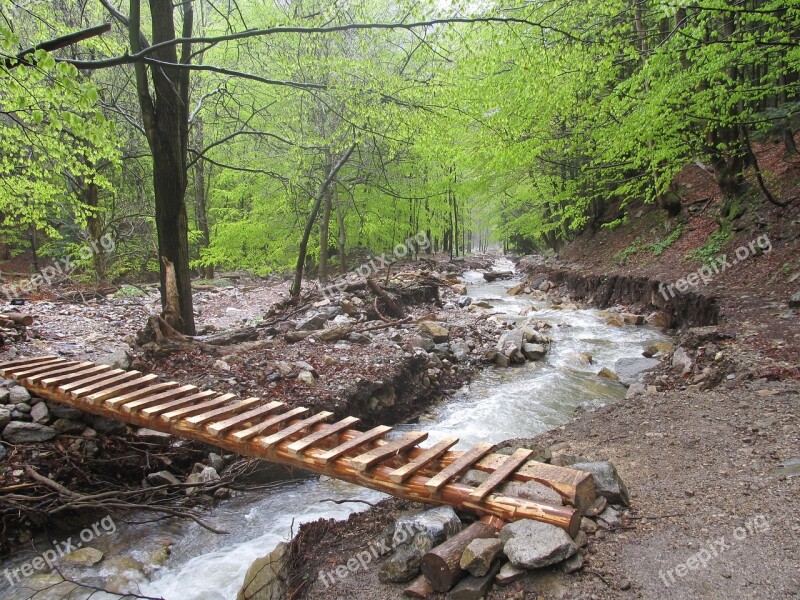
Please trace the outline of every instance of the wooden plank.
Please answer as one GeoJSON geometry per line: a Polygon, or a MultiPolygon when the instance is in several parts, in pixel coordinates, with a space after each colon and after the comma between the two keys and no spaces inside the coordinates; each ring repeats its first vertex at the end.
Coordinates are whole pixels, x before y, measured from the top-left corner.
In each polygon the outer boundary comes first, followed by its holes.
{"type": "Polygon", "coordinates": [[[322,411],[321,412],[287,427],[269,436],[259,438],[256,442],[261,446],[268,448],[276,445],[282,441],[303,430],[309,427],[326,420],[332,416],[333,412],[322,411]]]}
{"type": "MultiPolygon", "coordinates": [[[[512,475],[512,479],[516,481],[535,481],[549,487],[559,493],[566,502],[580,511],[592,505],[596,498],[596,491],[594,481],[591,473],[530,460],[512,475]]],[[[491,472],[500,467],[505,457],[498,454],[491,454],[476,464],[474,468],[485,471],[491,472]]]]}
{"type": "Polygon", "coordinates": [[[135,370],[125,372],[112,378],[72,390],[69,394],[75,399],[94,394],[100,391],[106,392],[111,391],[110,397],[119,392],[126,391],[131,388],[127,384],[140,382],[144,384],[158,379],[157,375],[151,374],[143,377],[141,372],[135,370]],[[134,378],[138,382],[131,382],[134,378]],[[127,385],[121,387],[122,382],[127,385]]]}
{"type": "Polygon", "coordinates": [[[244,424],[251,421],[256,418],[266,415],[286,405],[282,402],[274,401],[249,411],[222,421],[212,423],[206,426],[207,431],[216,436],[220,435],[224,432],[238,425],[244,424]]]}
{"type": "MultiPolygon", "coordinates": [[[[236,397],[234,394],[226,393],[210,400],[198,404],[194,404],[180,408],[161,414],[161,419],[168,421],[185,418],[192,415],[201,413],[206,410],[215,408],[227,403],[236,397]]],[[[150,409],[145,409],[143,413],[150,409]]]]}
{"type": "MultiPolygon", "coordinates": [[[[136,401],[152,395],[176,388],[180,385],[176,382],[162,382],[131,391],[105,400],[104,405],[108,408],[115,409],[125,404],[136,401]]],[[[99,402],[102,393],[95,395],[91,395],[86,399],[90,402],[99,402]]],[[[191,387],[197,390],[196,386],[181,386],[184,387],[191,387]]]]}
{"type": "Polygon", "coordinates": [[[38,365],[27,368],[23,371],[14,372],[18,381],[24,380],[30,383],[34,382],[36,378],[42,378],[47,377],[49,373],[57,374],[65,370],[78,368],[81,363],[77,361],[60,361],[56,364],[38,365]]]}
{"type": "MultiPolygon", "coordinates": [[[[162,402],[184,397],[190,395],[196,394],[199,390],[195,385],[185,385],[179,387],[173,388],[163,392],[155,394],[151,392],[147,392],[144,396],[137,399],[130,399],[126,401],[118,402],[119,397],[107,401],[106,405],[113,401],[117,403],[118,410],[127,413],[132,413],[145,407],[154,405],[162,402]]],[[[133,392],[125,395],[128,397],[138,392],[133,392]]],[[[149,388],[144,389],[149,390],[156,385],[149,388]]]]}
{"type": "MultiPolygon", "coordinates": [[[[147,386],[154,382],[158,381],[159,377],[155,374],[147,374],[132,380],[125,381],[126,378],[116,378],[112,381],[120,380],[124,382],[110,387],[102,386],[105,388],[98,392],[88,394],[93,398],[95,398],[94,402],[101,403],[122,394],[137,390],[147,386]]],[[[74,392],[77,396],[80,390],[74,392]]],[[[136,371],[131,372],[136,374],[136,371]]]]}
{"type": "Polygon", "coordinates": [[[112,367],[105,365],[98,365],[82,371],[66,375],[61,375],[54,377],[47,377],[39,381],[39,385],[46,387],[57,387],[60,385],[88,377],[93,375],[110,371],[112,367]]]}
{"type": "Polygon", "coordinates": [[[470,498],[477,501],[482,501],[490,492],[504,481],[526,461],[533,452],[533,450],[524,448],[518,448],[507,460],[484,481],[480,486],[470,493],[470,498]]]}
{"type": "Polygon", "coordinates": [[[296,455],[304,451],[308,448],[356,424],[360,419],[353,417],[346,417],[336,423],[324,426],[319,430],[289,445],[287,449],[290,455],[296,455]]]}
{"type": "Polygon", "coordinates": [[[73,363],[72,366],[67,366],[44,374],[40,374],[26,377],[26,381],[32,384],[36,383],[40,380],[60,375],[67,375],[85,372],[95,364],[91,362],[81,362],[79,363],[73,363]]]}
{"type": "Polygon", "coordinates": [[[237,442],[243,442],[266,431],[270,428],[309,412],[309,409],[305,407],[297,407],[286,412],[275,416],[259,424],[253,426],[244,430],[233,433],[232,436],[237,442]]]}
{"type": "Polygon", "coordinates": [[[389,478],[392,482],[400,484],[406,479],[445,453],[453,446],[458,443],[459,438],[446,438],[433,446],[424,450],[421,454],[406,464],[390,473],[389,478]]]}
{"type": "Polygon", "coordinates": [[[326,452],[318,458],[323,465],[340,457],[346,453],[355,449],[362,445],[375,440],[381,437],[393,429],[388,426],[381,425],[360,434],[354,438],[341,444],[326,452]]]}
{"type": "Polygon", "coordinates": [[[398,438],[390,441],[386,444],[375,448],[349,460],[352,467],[361,472],[365,471],[376,464],[387,460],[394,457],[428,438],[428,432],[410,432],[402,435],[398,438]]]}
{"type": "Polygon", "coordinates": [[[186,418],[187,424],[196,427],[213,419],[218,418],[226,418],[237,414],[244,410],[257,404],[263,400],[257,397],[250,397],[220,408],[186,418]]]}
{"type": "Polygon", "coordinates": [[[120,369],[110,369],[89,377],[77,379],[59,386],[56,391],[61,394],[66,395],[72,390],[99,381],[111,378],[124,372],[126,372],[120,369]]]}
{"type": "Polygon", "coordinates": [[[76,364],[76,361],[66,361],[60,358],[57,358],[20,369],[15,369],[12,373],[14,379],[19,380],[24,379],[29,376],[47,372],[63,366],[67,366],[76,364]]]}
{"type": "Polygon", "coordinates": [[[473,464],[490,451],[493,445],[488,443],[480,443],[471,449],[464,452],[458,458],[436,475],[425,483],[425,487],[429,492],[434,493],[436,492],[449,481],[471,467],[473,464]]]}
{"type": "Polygon", "coordinates": [[[141,410],[139,414],[146,418],[154,417],[167,411],[179,408],[196,403],[199,401],[204,401],[215,396],[219,395],[218,392],[211,390],[205,390],[193,395],[174,400],[155,406],[151,406],[141,410]]]}
{"type": "Polygon", "coordinates": [[[6,371],[13,368],[26,366],[60,357],[56,355],[45,355],[37,357],[24,358],[8,361],[0,364],[0,372],[5,378],[6,374],[6,371]]]}

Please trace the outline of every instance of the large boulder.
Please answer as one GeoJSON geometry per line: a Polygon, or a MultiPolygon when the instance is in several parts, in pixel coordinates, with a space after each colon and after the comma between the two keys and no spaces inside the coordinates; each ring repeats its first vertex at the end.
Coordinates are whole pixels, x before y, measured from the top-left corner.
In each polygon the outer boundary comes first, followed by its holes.
{"type": "Polygon", "coordinates": [[[400,545],[381,566],[378,573],[379,580],[384,583],[405,583],[416,577],[420,572],[423,556],[434,547],[430,539],[424,536],[416,535],[410,543],[400,545]]]}
{"type": "Polygon", "coordinates": [[[7,424],[8,425],[11,419],[11,410],[4,407],[0,407],[0,428],[4,428],[7,424]]]}
{"type": "Polygon", "coordinates": [[[420,332],[429,336],[436,343],[444,343],[448,341],[449,337],[449,330],[441,325],[430,321],[424,321],[417,326],[420,332]]]}
{"type": "Polygon", "coordinates": [[[36,443],[48,441],[55,437],[57,433],[55,429],[44,425],[30,422],[12,421],[6,425],[2,432],[2,438],[6,441],[13,444],[24,443],[36,443]]]}
{"type": "Polygon", "coordinates": [[[419,536],[430,540],[432,546],[439,545],[453,535],[460,532],[463,524],[451,506],[441,506],[410,515],[402,515],[390,526],[387,535],[387,546],[398,546],[409,542],[414,538],[419,536]]]}
{"type": "Polygon", "coordinates": [[[31,397],[31,395],[28,390],[21,386],[16,386],[9,389],[9,398],[8,403],[11,404],[25,403],[29,401],[31,397]]]}
{"type": "Polygon", "coordinates": [[[616,361],[614,368],[615,372],[619,378],[620,382],[628,386],[641,381],[645,372],[655,367],[659,364],[659,360],[654,358],[638,357],[621,358],[616,361]]]}
{"type": "Polygon", "coordinates": [[[256,560],[250,567],[245,575],[244,582],[237,595],[237,600],[283,600],[286,596],[289,569],[290,545],[281,541],[274,550],[265,556],[256,560]]]}
{"type": "Polygon", "coordinates": [[[525,519],[505,525],[500,532],[500,537],[505,543],[504,552],[514,566],[529,569],[535,569],[558,563],[577,553],[577,547],[571,537],[562,529],[551,524],[525,519]]]}
{"type": "Polygon", "coordinates": [[[546,354],[547,350],[545,346],[541,344],[525,343],[522,347],[522,353],[525,358],[532,361],[540,360],[544,358],[546,354]]]}
{"type": "Polygon", "coordinates": [[[613,464],[608,461],[599,461],[595,462],[581,462],[573,464],[571,468],[591,473],[595,482],[596,492],[607,499],[610,503],[628,506],[630,500],[629,493],[625,484],[617,472],[613,464]]]}
{"type": "Polygon", "coordinates": [[[495,538],[479,538],[471,541],[467,546],[460,559],[460,567],[476,577],[483,577],[488,573],[496,557],[502,552],[504,544],[502,540],[495,538]]]}

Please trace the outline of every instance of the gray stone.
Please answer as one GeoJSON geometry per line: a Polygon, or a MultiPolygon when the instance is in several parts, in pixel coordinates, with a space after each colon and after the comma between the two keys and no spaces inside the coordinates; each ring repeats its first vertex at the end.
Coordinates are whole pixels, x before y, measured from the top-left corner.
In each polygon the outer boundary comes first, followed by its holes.
{"type": "Polygon", "coordinates": [[[605,529],[614,529],[619,527],[623,524],[621,520],[622,512],[611,506],[607,506],[605,510],[598,516],[598,520],[597,522],[599,526],[605,529]]]}
{"type": "Polygon", "coordinates": [[[608,461],[599,461],[597,462],[583,462],[572,465],[573,469],[584,471],[592,473],[596,488],[597,493],[605,497],[609,502],[629,506],[629,494],[626,486],[624,482],[618,474],[613,464],[608,461]]]}
{"type": "Polygon", "coordinates": [[[474,487],[478,487],[488,479],[489,473],[475,469],[470,469],[460,478],[460,483],[474,487]]]}
{"type": "Polygon", "coordinates": [[[220,477],[215,468],[209,466],[204,468],[199,474],[200,481],[204,483],[208,483],[220,480],[220,477]]]}
{"type": "Polygon", "coordinates": [[[483,577],[488,573],[491,566],[496,557],[502,552],[504,543],[500,539],[494,538],[479,538],[471,541],[462,554],[460,561],[460,567],[476,577],[483,577]]]}
{"type": "Polygon", "coordinates": [[[161,432],[146,428],[139,428],[135,434],[138,440],[164,447],[167,447],[171,444],[172,438],[171,434],[161,432]]]}
{"type": "Polygon", "coordinates": [[[525,358],[532,361],[541,360],[546,354],[547,350],[545,346],[541,344],[525,343],[522,347],[522,353],[525,358]]]}
{"type": "Polygon", "coordinates": [[[504,553],[515,566],[530,569],[539,568],[558,563],[570,557],[577,551],[577,547],[571,537],[562,529],[553,525],[527,519],[505,525],[500,532],[501,539],[505,542],[504,553]]]}
{"type": "Polygon", "coordinates": [[[22,412],[18,410],[14,409],[11,413],[12,420],[17,421],[32,422],[31,416],[27,413],[22,412]]]}
{"type": "Polygon", "coordinates": [[[170,485],[176,485],[181,482],[171,473],[167,471],[159,471],[148,474],[146,478],[148,483],[153,486],[170,485]]]}
{"type": "Polygon", "coordinates": [[[42,424],[46,424],[49,419],[49,410],[44,402],[41,402],[32,407],[30,414],[33,422],[42,424]]]}
{"type": "Polygon", "coordinates": [[[6,447],[1,444],[0,445],[0,460],[2,460],[6,457],[7,453],[6,447]]]}
{"type": "Polygon", "coordinates": [[[563,503],[562,497],[553,489],[534,481],[522,482],[511,481],[506,483],[501,489],[501,492],[506,495],[534,501],[562,505],[563,503]]]}
{"type": "Polygon", "coordinates": [[[131,364],[131,360],[125,348],[117,348],[111,353],[101,356],[94,361],[98,364],[107,365],[115,369],[122,369],[126,370],[130,368],[131,364]]]}
{"type": "Polygon", "coordinates": [[[192,473],[186,477],[184,483],[192,485],[185,489],[185,493],[188,497],[194,495],[200,491],[200,486],[198,484],[204,483],[200,480],[200,475],[197,473],[192,473]]]}
{"type": "Polygon", "coordinates": [[[451,342],[449,347],[452,353],[458,362],[464,362],[468,358],[470,351],[469,345],[465,342],[460,342],[451,342]]]}
{"type": "Polygon", "coordinates": [[[626,396],[626,400],[633,398],[640,395],[644,395],[647,390],[646,386],[642,383],[635,383],[630,385],[627,391],[626,396]]]}
{"type": "Polygon", "coordinates": [[[4,407],[0,407],[0,428],[6,427],[11,420],[11,411],[4,407]]]}
{"type": "Polygon", "coordinates": [[[592,520],[585,517],[581,518],[580,530],[589,534],[596,532],[598,528],[597,524],[592,520]]]}
{"type": "Polygon", "coordinates": [[[61,418],[52,423],[52,428],[61,434],[71,434],[80,433],[84,430],[85,426],[84,422],[61,418]]]}
{"type": "Polygon", "coordinates": [[[8,403],[10,395],[10,391],[8,389],[4,388],[0,388],[0,405],[3,405],[8,403]]]}
{"type": "Polygon", "coordinates": [[[354,332],[347,336],[347,340],[353,343],[362,344],[368,344],[372,342],[372,338],[368,335],[358,332],[354,332]]]}
{"type": "MultiPolygon", "coordinates": [[[[100,433],[105,434],[116,432],[121,432],[126,429],[126,425],[119,421],[100,416],[94,416],[92,419],[92,428],[100,433]]],[[[53,411],[51,406],[51,408],[51,414],[53,411]]]]}
{"type": "Polygon", "coordinates": [[[562,569],[564,573],[568,574],[575,573],[583,567],[583,556],[579,553],[575,554],[562,563],[562,569]]]}
{"type": "Polygon", "coordinates": [[[410,581],[419,574],[423,556],[434,547],[430,539],[416,534],[411,542],[400,546],[382,563],[378,573],[379,580],[384,583],[402,583],[410,581]]]}
{"type": "Polygon", "coordinates": [[[219,455],[211,451],[208,456],[209,465],[215,469],[219,474],[224,468],[225,464],[223,458],[219,455]]]}
{"type": "Polygon", "coordinates": [[[297,379],[301,382],[310,387],[316,387],[317,381],[313,374],[309,371],[301,371],[298,375],[297,379]]]}
{"type": "Polygon", "coordinates": [[[3,439],[13,444],[22,443],[34,443],[47,441],[55,437],[57,433],[56,429],[43,425],[33,423],[18,421],[12,421],[6,425],[2,432],[3,439]]]}
{"type": "Polygon", "coordinates": [[[409,342],[412,348],[419,348],[427,352],[433,351],[435,347],[435,343],[433,341],[429,336],[425,335],[415,335],[410,338],[409,342]]]}
{"type": "Polygon", "coordinates": [[[660,363],[658,359],[642,357],[634,357],[632,358],[620,358],[615,362],[614,370],[622,383],[626,385],[630,385],[642,381],[644,372],[657,366],[660,363]]]}
{"type": "Polygon", "coordinates": [[[302,331],[312,331],[322,329],[327,320],[326,315],[320,314],[315,314],[298,322],[296,329],[302,331]]]}
{"type": "Polygon", "coordinates": [[[47,404],[51,417],[58,419],[61,418],[75,420],[80,420],[84,414],[82,411],[54,402],[49,402],[48,400],[47,404]]]}
{"type": "Polygon", "coordinates": [[[14,409],[19,412],[26,414],[30,413],[32,409],[31,405],[25,402],[20,402],[15,405],[14,404],[14,409]]]}
{"type": "Polygon", "coordinates": [[[31,394],[23,387],[18,385],[9,389],[9,404],[15,404],[27,402],[31,398],[31,394]]]}
{"type": "Polygon", "coordinates": [[[463,525],[451,506],[441,506],[411,515],[401,515],[390,527],[387,534],[387,545],[396,546],[412,541],[412,537],[420,537],[430,540],[432,547],[440,544],[453,535],[461,531],[463,525]]]}
{"type": "Polygon", "coordinates": [[[788,304],[790,308],[800,308],[800,292],[796,292],[798,293],[793,294],[790,299],[788,304]]]}
{"type": "Polygon", "coordinates": [[[38,397],[32,397],[29,401],[29,403],[32,407],[45,401],[43,400],[45,399],[38,397]]]}
{"type": "Polygon", "coordinates": [[[473,303],[473,298],[472,298],[468,296],[463,296],[459,298],[458,297],[457,304],[460,308],[464,308],[468,306],[473,303]]]}
{"type": "Polygon", "coordinates": [[[527,573],[526,569],[514,566],[512,563],[508,562],[502,566],[497,575],[495,580],[498,585],[505,586],[522,578],[527,573]]]}
{"type": "Polygon", "coordinates": [[[497,573],[501,567],[501,562],[497,561],[486,575],[482,577],[468,576],[460,581],[450,592],[447,597],[451,600],[479,600],[485,596],[489,590],[497,573]]]}
{"type": "Polygon", "coordinates": [[[671,362],[674,367],[680,368],[683,374],[689,373],[692,369],[693,361],[684,348],[678,347],[673,353],[671,362]]]}
{"type": "Polygon", "coordinates": [[[248,570],[242,586],[237,595],[236,600],[279,600],[286,597],[287,587],[287,580],[289,572],[290,544],[281,541],[274,550],[265,556],[254,561],[248,570]]]}

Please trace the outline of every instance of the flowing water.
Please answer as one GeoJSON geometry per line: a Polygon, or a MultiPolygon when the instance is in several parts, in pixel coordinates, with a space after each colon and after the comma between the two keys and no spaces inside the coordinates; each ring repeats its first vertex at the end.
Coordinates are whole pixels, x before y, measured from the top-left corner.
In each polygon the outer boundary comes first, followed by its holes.
{"type": "MultiPolygon", "coordinates": [[[[532,316],[553,326],[545,332],[554,340],[545,360],[512,367],[485,369],[472,383],[438,406],[432,408],[420,424],[399,426],[396,430],[423,429],[430,432],[427,444],[452,436],[460,438],[459,448],[481,441],[496,442],[519,437],[531,437],[570,421],[578,404],[588,402],[598,406],[624,398],[625,387],[596,375],[603,366],[613,370],[617,358],[639,357],[646,346],[665,338],[651,327],[608,327],[595,310],[555,310],[526,296],[510,296],[505,292],[519,280],[486,283],[479,272],[467,272],[464,278],[472,299],[489,301],[494,318],[519,323],[532,316]],[[580,352],[593,356],[593,365],[580,360],[580,352]]],[[[140,587],[142,594],[173,600],[234,600],[250,563],[272,550],[279,541],[289,539],[301,523],[322,518],[345,518],[352,512],[366,509],[367,505],[355,503],[337,504],[326,500],[356,499],[374,502],[386,496],[378,492],[334,480],[316,478],[279,485],[265,497],[252,493],[223,502],[205,517],[217,527],[228,531],[227,535],[212,534],[196,524],[162,522],[136,526],[120,524],[116,534],[91,543],[105,552],[126,555],[144,562],[154,546],[175,540],[169,560],[140,587]]],[[[506,271],[514,267],[509,261],[501,260],[493,268],[506,271]]]]}

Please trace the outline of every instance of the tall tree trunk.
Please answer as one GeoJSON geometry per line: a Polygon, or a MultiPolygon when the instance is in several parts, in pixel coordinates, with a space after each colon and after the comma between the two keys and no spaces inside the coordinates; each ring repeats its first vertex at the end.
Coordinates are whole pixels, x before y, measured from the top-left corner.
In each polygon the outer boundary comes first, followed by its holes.
{"type": "Polygon", "coordinates": [[[320,245],[319,268],[318,276],[320,283],[326,284],[328,280],[329,246],[329,228],[332,205],[332,199],[331,186],[328,186],[323,195],[322,216],[320,224],[320,245]]]}
{"type": "MultiPolygon", "coordinates": [[[[207,192],[206,181],[205,162],[202,158],[195,163],[194,170],[195,212],[196,216],[197,226],[201,234],[200,244],[201,248],[208,248],[210,245],[210,233],[208,224],[207,209],[207,192]]],[[[203,148],[204,144],[203,125],[202,119],[198,118],[196,122],[196,140],[199,148],[203,148]]],[[[202,268],[203,276],[207,279],[213,279],[214,275],[214,268],[210,264],[202,268]]]]}
{"type": "MultiPolygon", "coordinates": [[[[98,186],[93,182],[89,182],[84,189],[84,202],[93,209],[89,214],[87,218],[87,224],[90,240],[95,241],[99,240],[103,234],[103,227],[97,210],[99,205],[99,193],[98,186]]],[[[102,283],[105,279],[105,258],[101,252],[93,252],[93,266],[97,281],[102,283]]]]}
{"type": "Polygon", "coordinates": [[[40,269],[38,255],[38,237],[37,230],[35,226],[31,226],[30,241],[34,271],[38,272],[40,269]]]}
{"type": "MultiPolygon", "coordinates": [[[[179,302],[180,321],[175,328],[184,334],[195,335],[195,329],[189,268],[188,225],[185,198],[187,183],[186,165],[188,137],[189,93],[189,70],[164,67],[151,67],[153,95],[151,95],[146,64],[137,61],[135,68],[138,97],[145,131],[152,154],[158,249],[160,256],[161,293],[162,307],[167,305],[167,279],[166,264],[170,263],[174,265],[179,302]]],[[[173,5],[171,0],[150,0],[153,45],[176,39],[173,17],[173,5]]],[[[133,54],[141,50],[140,31],[141,13],[139,0],[130,0],[129,41],[133,54]]],[[[168,63],[178,62],[176,45],[168,44],[151,53],[153,59],[168,63]]],[[[181,3],[183,13],[182,38],[191,38],[193,18],[192,3],[181,3]]],[[[184,42],[181,47],[181,62],[188,63],[191,59],[191,42],[184,42]]]]}
{"type": "Polygon", "coordinates": [[[345,164],[356,147],[354,143],[339,160],[322,183],[307,220],[304,232],[301,239],[295,271],[294,281],[290,292],[291,296],[295,298],[299,296],[301,288],[304,268],[307,252],[308,242],[322,202],[329,186],[336,176],[341,167],[345,164]]]}
{"type": "Polygon", "coordinates": [[[337,216],[338,236],[338,253],[340,265],[340,272],[343,273],[347,271],[346,244],[347,240],[346,224],[344,208],[339,199],[338,190],[338,186],[334,186],[334,196],[337,216]]]}

